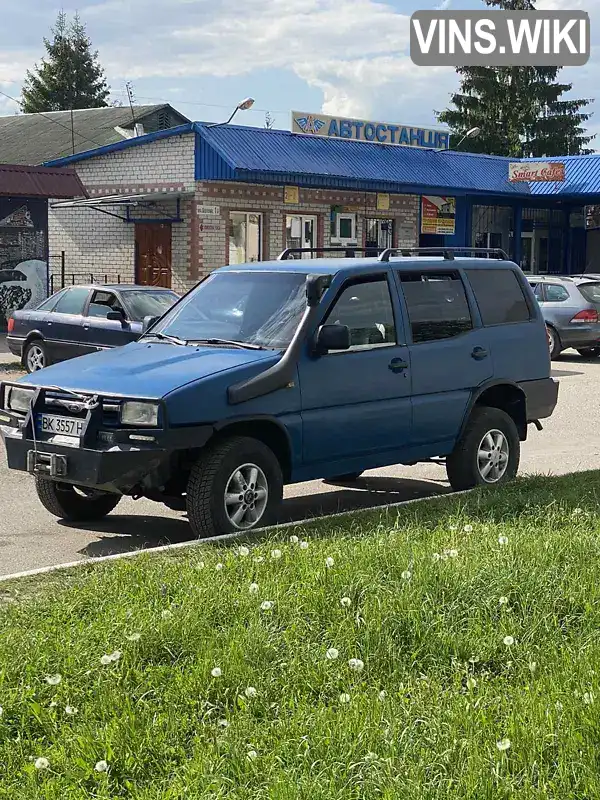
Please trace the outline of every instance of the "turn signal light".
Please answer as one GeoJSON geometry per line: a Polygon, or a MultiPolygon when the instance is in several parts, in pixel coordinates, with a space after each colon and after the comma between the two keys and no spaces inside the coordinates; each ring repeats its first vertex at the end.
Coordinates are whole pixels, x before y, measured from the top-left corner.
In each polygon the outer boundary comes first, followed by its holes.
{"type": "Polygon", "coordinates": [[[10,333],[14,330],[14,324],[15,322],[13,317],[8,318],[7,328],[7,332],[10,333]]]}
{"type": "Polygon", "coordinates": [[[581,311],[572,318],[571,323],[598,323],[599,320],[598,313],[595,309],[587,309],[581,311]]]}

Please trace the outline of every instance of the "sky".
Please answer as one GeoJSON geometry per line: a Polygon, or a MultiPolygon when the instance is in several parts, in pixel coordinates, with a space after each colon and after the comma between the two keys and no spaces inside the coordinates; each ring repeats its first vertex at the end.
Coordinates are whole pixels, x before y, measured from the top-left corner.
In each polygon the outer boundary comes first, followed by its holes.
{"type": "MultiPolygon", "coordinates": [[[[231,110],[247,95],[256,99],[252,110],[238,113],[239,124],[263,125],[266,111],[270,112],[277,128],[289,128],[291,109],[421,126],[436,125],[435,112],[447,107],[451,93],[459,86],[454,68],[415,67],[408,55],[409,17],[415,10],[441,8],[466,9],[484,8],[479,0],[291,0],[78,0],[56,5],[54,0],[21,0],[3,4],[0,32],[0,91],[18,99],[25,72],[44,56],[43,37],[48,35],[61,7],[68,15],[78,11],[106,72],[113,100],[127,102],[125,83],[131,81],[136,105],[167,101],[192,120],[219,121],[227,119],[231,110]]],[[[591,21],[592,57],[585,67],[563,69],[560,79],[574,84],[572,96],[596,99],[600,61],[600,0],[538,0],[538,9],[581,9],[589,12],[591,21]]],[[[588,125],[590,132],[599,134],[594,146],[600,150],[600,107],[588,125]]],[[[17,112],[17,104],[0,94],[0,115],[17,112]]]]}

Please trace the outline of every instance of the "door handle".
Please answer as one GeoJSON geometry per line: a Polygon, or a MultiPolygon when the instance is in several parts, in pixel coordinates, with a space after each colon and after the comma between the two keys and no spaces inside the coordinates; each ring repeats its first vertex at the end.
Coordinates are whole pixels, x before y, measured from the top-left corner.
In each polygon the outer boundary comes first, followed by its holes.
{"type": "Polygon", "coordinates": [[[485,359],[488,355],[488,350],[482,347],[478,346],[472,350],[471,356],[476,360],[481,360],[485,359]]]}
{"type": "Polygon", "coordinates": [[[391,371],[395,373],[400,373],[409,367],[409,363],[401,358],[394,358],[389,364],[388,366],[391,371]]]}

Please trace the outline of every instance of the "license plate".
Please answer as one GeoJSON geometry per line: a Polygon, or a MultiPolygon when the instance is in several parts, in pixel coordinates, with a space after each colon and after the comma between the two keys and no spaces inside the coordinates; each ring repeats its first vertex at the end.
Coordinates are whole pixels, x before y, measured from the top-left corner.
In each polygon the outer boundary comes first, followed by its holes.
{"type": "Polygon", "coordinates": [[[39,428],[42,433],[59,434],[77,437],[81,436],[83,432],[84,420],[66,417],[40,414],[39,428]]]}

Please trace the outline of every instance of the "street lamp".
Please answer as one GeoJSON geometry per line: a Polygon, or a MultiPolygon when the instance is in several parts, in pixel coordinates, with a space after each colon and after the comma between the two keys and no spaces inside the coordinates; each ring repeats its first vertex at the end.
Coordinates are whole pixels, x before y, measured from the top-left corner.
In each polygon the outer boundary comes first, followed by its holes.
{"type": "Polygon", "coordinates": [[[478,127],[473,127],[466,132],[460,140],[456,146],[457,150],[463,142],[468,138],[473,138],[479,135],[482,130],[478,127]]]}
{"type": "Polygon", "coordinates": [[[212,127],[229,124],[232,120],[236,113],[240,110],[244,111],[250,109],[253,105],[255,101],[253,97],[248,97],[237,105],[226,122],[213,123],[205,127],[212,127]]]}

